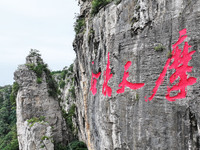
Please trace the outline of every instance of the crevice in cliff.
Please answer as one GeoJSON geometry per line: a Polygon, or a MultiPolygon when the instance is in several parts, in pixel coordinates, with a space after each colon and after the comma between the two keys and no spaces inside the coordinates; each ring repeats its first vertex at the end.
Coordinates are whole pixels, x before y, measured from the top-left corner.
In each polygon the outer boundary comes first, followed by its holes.
{"type": "Polygon", "coordinates": [[[189,114],[190,128],[190,142],[192,143],[190,143],[194,150],[195,149],[199,149],[200,147],[200,143],[199,130],[198,123],[195,115],[189,108],[189,114]]]}

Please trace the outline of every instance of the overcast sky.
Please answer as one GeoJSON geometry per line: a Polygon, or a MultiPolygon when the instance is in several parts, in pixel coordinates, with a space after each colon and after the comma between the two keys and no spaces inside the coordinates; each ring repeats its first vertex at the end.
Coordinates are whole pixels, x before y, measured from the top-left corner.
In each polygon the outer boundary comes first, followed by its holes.
{"type": "Polygon", "coordinates": [[[77,0],[0,0],[0,71],[1,69],[0,78],[0,86],[14,83],[13,82],[13,74],[16,69],[18,65],[25,63],[25,58],[28,54],[31,49],[36,49],[40,50],[43,59],[49,66],[50,70],[62,70],[64,66],[68,66],[73,62],[75,58],[75,54],[73,50],[72,43],[74,39],[75,34],[73,29],[73,25],[75,21],[75,14],[79,13],[79,8],[77,0]]]}

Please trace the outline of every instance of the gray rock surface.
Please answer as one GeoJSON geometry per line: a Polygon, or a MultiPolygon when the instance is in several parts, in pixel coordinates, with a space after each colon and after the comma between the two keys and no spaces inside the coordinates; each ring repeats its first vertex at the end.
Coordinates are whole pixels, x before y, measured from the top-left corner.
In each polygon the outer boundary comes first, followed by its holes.
{"type": "Polygon", "coordinates": [[[19,138],[20,149],[25,150],[54,150],[53,137],[52,128],[48,123],[44,122],[37,122],[32,125],[33,124],[29,124],[26,120],[23,124],[23,128],[19,130],[23,132],[21,132],[20,140],[19,138]]]}
{"type": "MultiPolygon", "coordinates": [[[[53,140],[57,143],[67,143],[68,137],[67,139],[67,134],[66,125],[61,113],[61,111],[58,100],[56,97],[49,96],[48,92],[49,88],[46,81],[46,74],[43,72],[41,77],[42,81],[39,85],[37,82],[37,78],[36,73],[28,68],[28,66],[33,64],[37,66],[39,64],[44,64],[40,56],[36,55],[29,55],[26,59],[26,64],[21,66],[16,70],[14,74],[14,78],[20,87],[17,96],[16,101],[17,107],[16,105],[17,121],[17,127],[19,146],[20,150],[35,150],[35,146],[38,147],[38,141],[40,141],[42,137],[40,136],[45,136],[47,131],[50,132],[49,129],[51,126],[52,130],[52,134],[53,140]],[[27,121],[35,117],[38,118],[43,117],[45,122],[48,122],[48,125],[35,124],[32,128],[28,128],[27,121]],[[31,143],[35,143],[35,145],[31,143]]],[[[44,143],[48,145],[53,149],[52,143],[44,143]]]]}
{"type": "Polygon", "coordinates": [[[150,150],[155,149],[170,150],[200,149],[200,132],[199,128],[200,124],[199,96],[200,84],[199,78],[200,70],[200,7],[200,0],[150,0],[146,1],[142,0],[123,0],[117,5],[111,3],[103,8],[93,18],[86,6],[90,1],[81,1],[81,15],[85,15],[86,24],[86,28],[84,32],[77,35],[74,42],[74,49],[76,53],[76,59],[74,68],[76,75],[76,89],[79,126],[79,138],[87,143],[88,149],[93,150],[150,150]],[[196,50],[189,64],[194,67],[189,75],[197,78],[197,82],[193,85],[187,87],[187,94],[186,98],[177,100],[174,102],[169,102],[165,97],[169,83],[169,78],[174,70],[168,70],[163,83],[159,88],[153,100],[149,102],[145,102],[145,96],[149,97],[161,72],[168,58],[167,55],[172,50],[172,46],[178,39],[180,30],[187,28],[187,32],[188,38],[186,39],[192,47],[190,50],[196,50]],[[129,75],[128,81],[135,83],[145,83],[145,86],[137,90],[132,90],[126,87],[124,93],[120,94],[116,93],[119,84],[123,79],[124,66],[127,61],[132,61],[132,66],[128,69],[129,75]],[[104,79],[103,73],[106,69],[108,51],[110,54],[110,66],[113,77],[109,80],[108,84],[112,89],[112,97],[102,95],[102,88],[104,79]],[[90,91],[91,83],[91,72],[95,73],[102,72],[97,82],[97,93],[94,97],[90,91]],[[154,49],[159,43],[166,48],[162,51],[155,51],[154,49]],[[91,64],[94,60],[94,65],[91,64]]]}
{"type": "Polygon", "coordinates": [[[64,113],[64,116],[66,120],[66,124],[69,132],[68,131],[67,137],[68,135],[69,142],[72,141],[78,140],[77,129],[78,131],[78,123],[76,109],[76,97],[75,92],[74,77],[73,64],[68,67],[70,68],[66,67],[60,72],[62,73],[55,73],[53,76],[58,84],[59,86],[59,88],[60,94],[58,95],[61,108],[64,113]],[[64,81],[64,85],[63,83],[64,81]],[[71,123],[72,121],[72,125],[71,123]]]}

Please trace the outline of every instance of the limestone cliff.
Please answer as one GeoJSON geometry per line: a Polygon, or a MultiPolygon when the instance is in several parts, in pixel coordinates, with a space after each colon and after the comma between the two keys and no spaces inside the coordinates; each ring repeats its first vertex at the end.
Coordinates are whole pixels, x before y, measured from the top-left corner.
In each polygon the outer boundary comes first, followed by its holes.
{"type": "Polygon", "coordinates": [[[53,78],[51,77],[50,72],[38,53],[36,51],[32,50],[30,54],[26,59],[26,64],[19,66],[16,72],[14,77],[16,81],[19,85],[19,89],[17,95],[16,102],[17,106],[16,110],[17,114],[17,127],[19,146],[19,150],[28,150],[43,149],[54,150],[54,143],[67,143],[69,137],[66,136],[67,132],[66,125],[62,115],[57,96],[56,94],[57,90],[55,87],[53,78]]]}
{"type": "MultiPolygon", "coordinates": [[[[200,64],[199,54],[200,46],[200,0],[122,0],[117,2],[113,1],[105,6],[98,7],[98,12],[91,15],[92,8],[91,0],[80,0],[81,11],[79,22],[85,26],[77,30],[77,34],[74,43],[74,49],[76,53],[76,58],[74,66],[76,86],[76,100],[78,116],[79,130],[78,134],[80,139],[86,141],[89,150],[112,150],[165,149],[181,150],[186,149],[200,149],[200,143],[199,137],[200,133],[199,127],[200,123],[199,99],[200,82],[199,84],[200,64]],[[168,69],[163,82],[152,101],[145,102],[145,97],[151,96],[155,83],[162,71],[167,60],[171,57],[172,45],[178,40],[179,32],[186,27],[188,38],[185,40],[192,46],[190,50],[195,50],[189,65],[194,67],[188,76],[197,77],[197,82],[193,85],[187,87],[187,98],[179,99],[173,102],[169,102],[166,97],[170,77],[174,71],[173,69],[168,69]],[[128,81],[132,83],[144,83],[146,85],[136,91],[126,87],[124,93],[117,94],[118,86],[122,81],[124,73],[124,65],[130,60],[132,63],[128,70],[129,74],[128,81]],[[103,75],[108,63],[108,51],[110,55],[110,66],[112,77],[108,82],[108,86],[112,88],[112,93],[111,97],[102,95],[102,89],[105,77],[103,75]],[[90,92],[92,72],[96,74],[101,71],[101,76],[97,79],[97,92],[95,96],[90,92]]],[[[171,93],[176,95],[178,93],[171,93]]]]}
{"type": "MultiPolygon", "coordinates": [[[[52,73],[60,88],[57,88],[49,70],[42,60],[40,56],[33,50],[26,60],[26,64],[19,67],[15,74],[15,80],[19,85],[19,89],[17,95],[17,125],[19,145],[21,150],[47,149],[56,149],[54,143],[61,143],[66,144],[78,138],[86,143],[89,150],[155,150],[159,149],[166,150],[187,150],[200,148],[200,113],[199,109],[200,85],[199,81],[200,67],[200,30],[200,0],[100,0],[79,0],[80,6],[80,14],[75,25],[76,36],[73,44],[76,55],[76,59],[73,65],[59,73],[52,73]],[[196,83],[186,87],[186,95],[182,95],[184,98],[171,102],[166,99],[166,95],[171,87],[180,82],[180,78],[170,78],[175,70],[169,67],[174,60],[174,55],[172,45],[177,42],[180,30],[187,28],[187,38],[183,41],[187,41],[192,46],[189,51],[195,51],[188,65],[193,67],[190,72],[187,70],[187,78],[192,77],[196,78],[196,83]],[[136,90],[126,87],[120,91],[119,83],[144,83],[141,87],[136,90]],[[160,85],[153,99],[146,102],[147,98],[151,96],[154,88],[160,81],[160,85]],[[158,80],[164,73],[164,80],[158,80]],[[162,71],[167,62],[170,64],[162,71]],[[176,79],[174,83],[170,84],[170,81],[176,79]],[[106,92],[104,87],[108,85],[106,92]]],[[[171,92],[168,97],[177,95],[181,91],[171,92]]],[[[184,43],[182,43],[179,48],[183,49],[184,43]]]]}

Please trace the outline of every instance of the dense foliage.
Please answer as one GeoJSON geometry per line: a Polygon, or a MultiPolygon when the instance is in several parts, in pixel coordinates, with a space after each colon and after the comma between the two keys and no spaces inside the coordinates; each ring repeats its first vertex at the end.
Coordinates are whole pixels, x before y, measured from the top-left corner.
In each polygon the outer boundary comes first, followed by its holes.
{"type": "Polygon", "coordinates": [[[13,107],[15,108],[16,104],[16,101],[17,93],[19,89],[19,84],[16,82],[13,83],[12,91],[10,96],[10,100],[13,107]]]}
{"type": "Polygon", "coordinates": [[[54,149],[57,150],[87,150],[87,148],[86,144],[80,141],[74,141],[70,143],[66,146],[65,146],[61,144],[56,144],[54,149]]]}
{"type": "Polygon", "coordinates": [[[12,88],[11,86],[0,87],[0,149],[3,150],[17,150],[19,149],[17,137],[16,122],[16,120],[15,99],[17,95],[17,92],[19,88],[19,85],[16,83],[14,83],[12,88]]]}
{"type": "Polygon", "coordinates": [[[87,148],[86,144],[80,141],[75,141],[73,142],[72,142],[67,146],[68,150],[72,150],[70,149],[75,150],[87,150],[87,148]]]}
{"type": "Polygon", "coordinates": [[[62,89],[64,89],[66,83],[62,80],[59,82],[59,87],[62,89]]]}

